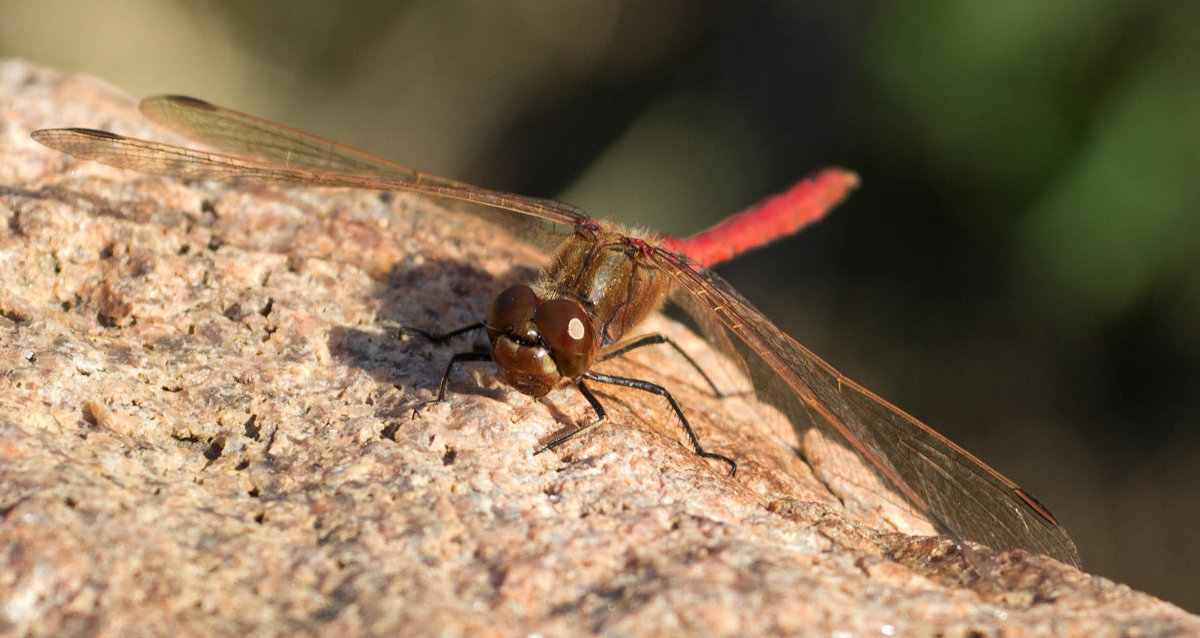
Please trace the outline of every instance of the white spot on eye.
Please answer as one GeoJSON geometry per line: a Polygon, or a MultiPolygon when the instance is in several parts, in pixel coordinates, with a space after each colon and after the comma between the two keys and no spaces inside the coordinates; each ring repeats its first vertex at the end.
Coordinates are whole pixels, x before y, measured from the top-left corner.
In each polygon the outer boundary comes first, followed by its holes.
{"type": "Polygon", "coordinates": [[[579,340],[583,338],[585,334],[585,328],[583,322],[578,318],[573,318],[569,321],[567,333],[572,339],[579,340]]]}

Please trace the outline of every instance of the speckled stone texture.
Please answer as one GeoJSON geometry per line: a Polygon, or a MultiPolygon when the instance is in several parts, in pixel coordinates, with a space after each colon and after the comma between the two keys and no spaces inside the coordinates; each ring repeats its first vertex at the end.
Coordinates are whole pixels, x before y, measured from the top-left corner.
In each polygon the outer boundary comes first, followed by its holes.
{"type": "MultiPolygon", "coordinates": [[[[0,628],[2,634],[173,635],[755,635],[1161,635],[1200,634],[1200,621],[1173,606],[1042,557],[979,551],[992,575],[979,579],[946,539],[900,534],[904,521],[875,502],[841,503],[794,452],[800,444],[786,423],[744,398],[715,399],[669,349],[647,348],[605,369],[661,381],[674,391],[708,447],[740,461],[737,478],[727,478],[724,465],[695,457],[662,399],[631,390],[603,389],[613,421],[554,452],[533,456],[539,442],[591,418],[586,402],[566,387],[537,402],[504,386],[493,368],[477,365],[455,376],[451,400],[410,418],[414,404],[429,399],[449,355],[474,346],[470,339],[444,347],[395,336],[398,325],[444,330],[479,320],[496,291],[530,277],[542,257],[496,229],[418,198],[373,192],[189,183],[112,169],[62,156],[29,140],[30,130],[52,126],[85,126],[179,142],[140,119],[133,99],[92,78],[64,75],[12,61],[0,62],[0,628]]],[[[648,327],[670,334],[707,367],[717,361],[700,340],[663,318],[648,327]]]]}

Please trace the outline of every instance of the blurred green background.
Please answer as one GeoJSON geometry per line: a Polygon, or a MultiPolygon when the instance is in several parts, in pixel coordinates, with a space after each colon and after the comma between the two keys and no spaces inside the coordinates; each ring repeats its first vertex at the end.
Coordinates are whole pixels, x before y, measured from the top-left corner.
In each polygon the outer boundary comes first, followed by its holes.
{"type": "Polygon", "coordinates": [[[745,257],[720,271],[782,327],[851,376],[960,443],[1037,495],[1057,514],[1077,542],[1086,568],[1200,612],[1200,416],[1200,157],[1200,3],[1138,0],[964,2],[954,1],[827,3],[573,0],[568,2],[245,2],[6,0],[0,4],[0,54],[101,76],[135,95],[187,93],[318,133],[418,168],[499,189],[562,199],[604,217],[686,235],[825,164],[851,167],[862,175],[865,185],[833,218],[780,245],[745,257]]]}

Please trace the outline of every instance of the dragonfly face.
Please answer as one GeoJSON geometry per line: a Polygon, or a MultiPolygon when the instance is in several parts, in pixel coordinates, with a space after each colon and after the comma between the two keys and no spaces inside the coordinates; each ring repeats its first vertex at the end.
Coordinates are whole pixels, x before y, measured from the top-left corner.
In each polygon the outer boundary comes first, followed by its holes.
{"type": "Polygon", "coordinates": [[[537,397],[543,396],[563,379],[577,379],[590,367],[600,346],[590,318],[579,303],[569,299],[541,300],[530,286],[520,285],[504,290],[491,305],[485,324],[493,348],[492,356],[507,382],[522,393],[537,397]]]}

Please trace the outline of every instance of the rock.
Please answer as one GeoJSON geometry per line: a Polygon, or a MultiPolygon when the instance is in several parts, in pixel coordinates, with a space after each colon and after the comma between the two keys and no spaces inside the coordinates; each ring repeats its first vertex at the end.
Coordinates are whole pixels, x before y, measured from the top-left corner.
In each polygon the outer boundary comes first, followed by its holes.
{"type": "MultiPolygon", "coordinates": [[[[86,126],[179,143],[181,139],[140,119],[133,99],[96,80],[0,61],[0,366],[0,557],[0,631],[17,634],[324,634],[567,635],[788,634],[1171,634],[1200,632],[1200,621],[1171,605],[1039,556],[978,551],[990,573],[981,579],[946,538],[903,535],[885,517],[850,516],[794,452],[800,444],[787,424],[747,398],[715,399],[684,361],[665,348],[638,352],[608,369],[663,382],[675,393],[708,448],[739,460],[738,476],[693,454],[663,400],[634,390],[603,389],[612,421],[550,453],[534,455],[541,441],[593,418],[585,401],[569,387],[536,401],[507,388],[491,366],[468,366],[454,377],[450,399],[411,418],[414,405],[429,400],[450,354],[474,347],[470,338],[442,347],[395,335],[399,326],[446,330],[480,320],[496,291],[530,278],[542,257],[500,229],[419,198],[377,192],[190,183],[114,169],[60,155],[30,140],[29,131],[52,126],[86,126]]],[[[682,327],[657,317],[648,328],[668,333],[707,367],[718,359],[682,327]]],[[[857,502],[852,512],[880,511],[857,502]]]]}

